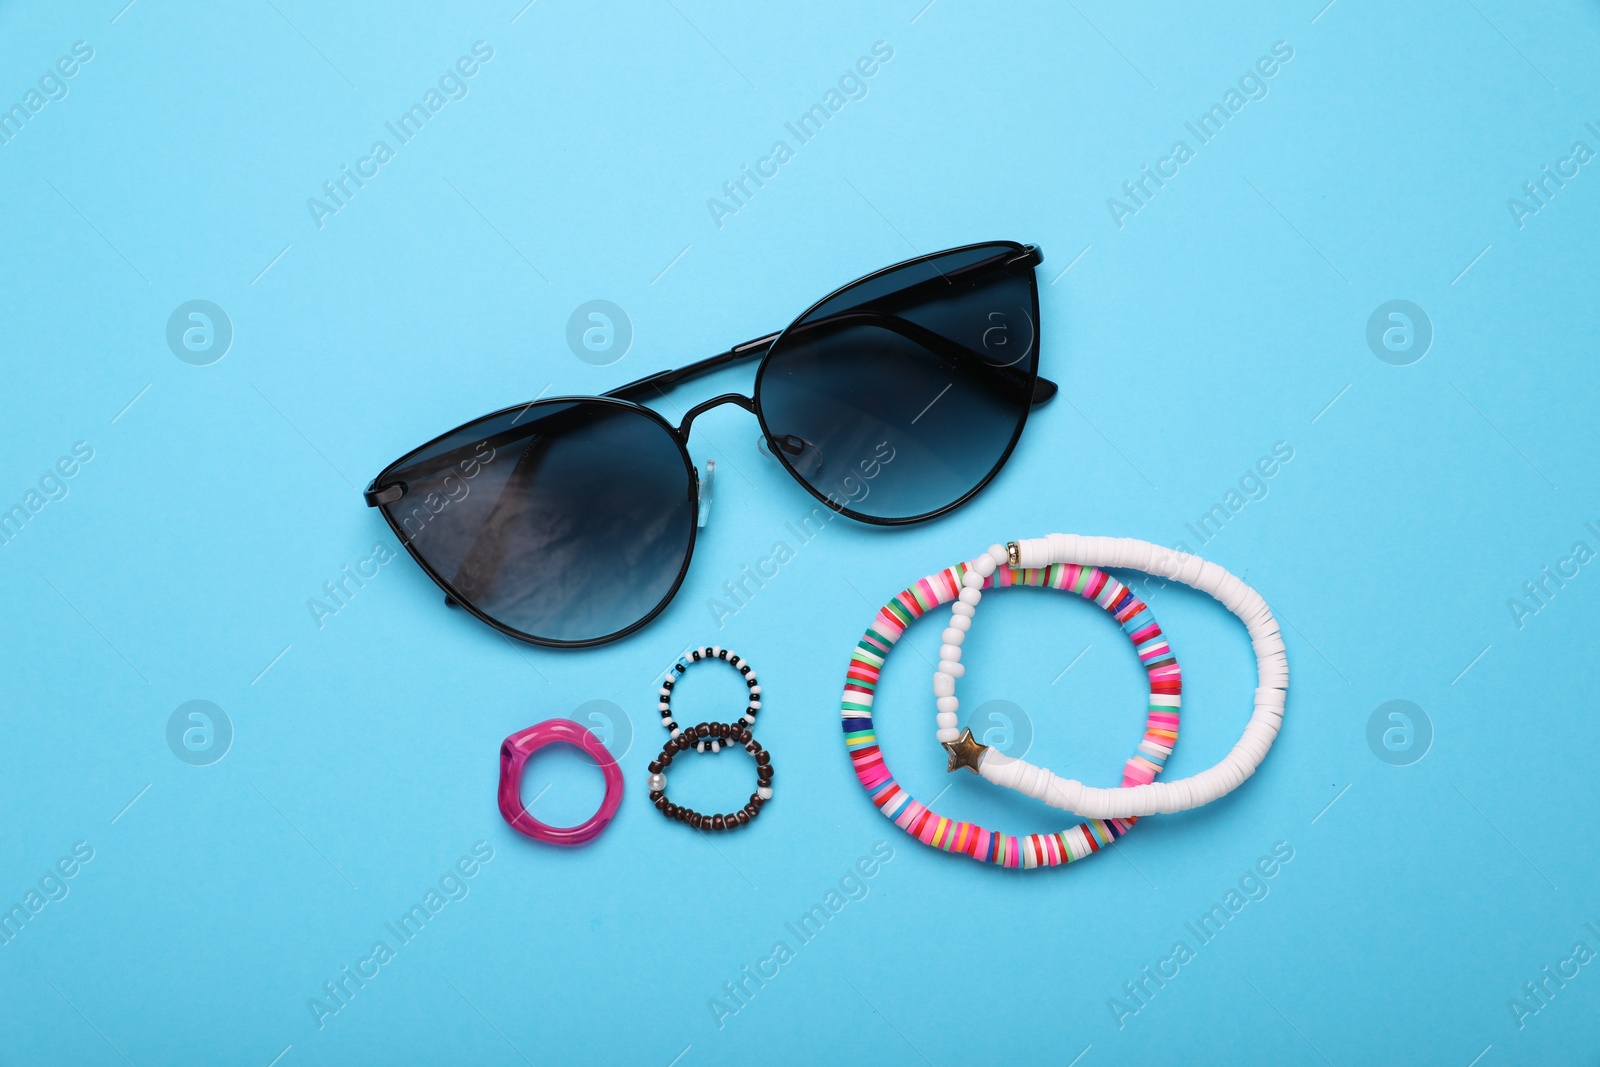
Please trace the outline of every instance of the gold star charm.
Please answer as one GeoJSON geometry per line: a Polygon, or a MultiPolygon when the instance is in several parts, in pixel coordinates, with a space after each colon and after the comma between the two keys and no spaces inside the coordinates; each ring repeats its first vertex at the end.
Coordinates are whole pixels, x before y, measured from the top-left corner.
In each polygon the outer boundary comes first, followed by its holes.
{"type": "Polygon", "coordinates": [[[975,740],[970,729],[964,729],[960,737],[955,742],[942,742],[943,746],[949,754],[947,772],[953,772],[963,767],[979,774],[978,767],[983,756],[989,748],[975,740]]]}

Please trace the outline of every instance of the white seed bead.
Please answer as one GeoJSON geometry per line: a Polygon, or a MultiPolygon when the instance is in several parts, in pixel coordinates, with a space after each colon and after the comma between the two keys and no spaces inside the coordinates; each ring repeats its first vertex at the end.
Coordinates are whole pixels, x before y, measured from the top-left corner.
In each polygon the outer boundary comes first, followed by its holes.
{"type": "Polygon", "coordinates": [[[981,589],[984,583],[982,576],[972,571],[968,571],[963,574],[962,582],[963,587],[969,588],[981,589]]]}
{"type": "Polygon", "coordinates": [[[761,686],[758,684],[750,687],[749,690],[749,694],[753,697],[761,695],[761,686]]]}
{"type": "Polygon", "coordinates": [[[759,699],[754,699],[749,702],[748,708],[755,710],[760,710],[762,704],[759,699]]]}
{"type": "Polygon", "coordinates": [[[720,751],[720,741],[714,738],[710,743],[711,751],[714,753],[720,751]]]}
{"type": "Polygon", "coordinates": [[[763,800],[770,800],[774,794],[770,786],[758,786],[757,795],[763,800]]]}
{"type": "Polygon", "coordinates": [[[943,671],[934,673],[933,680],[933,687],[936,696],[954,696],[954,678],[949,674],[943,671]]]}
{"type": "Polygon", "coordinates": [[[672,723],[670,716],[662,717],[661,725],[665,728],[671,729],[672,723]]]}
{"type": "MultiPolygon", "coordinates": [[[[936,717],[937,726],[942,729],[953,728],[957,726],[958,720],[957,715],[953,712],[939,712],[936,717]]],[[[652,789],[657,788],[652,785],[652,789]]]]}
{"type": "Polygon", "coordinates": [[[1009,554],[1005,546],[998,544],[992,544],[988,550],[987,554],[992,561],[998,566],[1007,564],[1009,561],[1009,554]]]}
{"type": "Polygon", "coordinates": [[[965,631],[952,627],[948,627],[942,632],[941,639],[944,644],[950,646],[959,646],[963,643],[966,633],[965,631]]]}
{"type": "Polygon", "coordinates": [[[962,614],[956,614],[949,619],[950,627],[964,633],[970,630],[972,623],[971,618],[962,614]]]}
{"type": "Polygon", "coordinates": [[[956,740],[960,737],[960,732],[954,728],[941,728],[936,733],[936,739],[940,742],[952,742],[956,740]]]}
{"type": "Polygon", "coordinates": [[[650,774],[648,781],[648,790],[652,792],[660,792],[665,790],[666,780],[664,774],[660,773],[650,774]]]}
{"type": "Polygon", "coordinates": [[[700,753],[705,753],[706,742],[702,740],[696,743],[696,751],[700,753]]]}
{"type": "Polygon", "coordinates": [[[971,565],[973,570],[986,579],[993,574],[997,568],[995,561],[986,554],[978,557],[971,565]]]}
{"type": "Polygon", "coordinates": [[[981,600],[982,594],[980,589],[972,587],[964,587],[959,595],[960,602],[970,606],[975,606],[981,600]]]}
{"type": "Polygon", "coordinates": [[[958,600],[952,604],[952,612],[955,617],[964,617],[969,619],[975,615],[975,610],[971,604],[964,601],[958,600]]]}
{"type": "Polygon", "coordinates": [[[670,728],[670,736],[675,739],[680,736],[681,732],[681,728],[670,728]]]}
{"type": "Polygon", "coordinates": [[[955,662],[959,662],[961,658],[961,650],[958,645],[952,644],[943,644],[940,649],[940,659],[955,662]]]}
{"type": "Polygon", "coordinates": [[[936,705],[938,712],[947,712],[952,713],[957,711],[959,707],[959,702],[957,697],[953,696],[941,696],[936,699],[936,705]]]}
{"type": "Polygon", "coordinates": [[[946,659],[941,659],[939,663],[939,671],[954,678],[958,678],[963,676],[965,672],[965,666],[959,662],[946,659]]]}

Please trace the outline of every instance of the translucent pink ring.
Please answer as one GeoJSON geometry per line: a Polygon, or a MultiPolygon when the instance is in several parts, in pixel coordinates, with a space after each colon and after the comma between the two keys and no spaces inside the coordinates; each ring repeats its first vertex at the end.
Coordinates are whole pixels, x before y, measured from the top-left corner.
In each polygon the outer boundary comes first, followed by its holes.
{"type": "Polygon", "coordinates": [[[539,723],[506,737],[501,747],[498,805],[505,822],[518,832],[545,843],[566,846],[575,846],[591,840],[603,830],[619,809],[623,793],[623,776],[615,759],[596,734],[571,719],[556,718],[539,723]],[[534,752],[552,743],[570,744],[582,750],[594,759],[601,768],[605,783],[605,795],[598,811],[586,821],[574,827],[552,827],[534,818],[521,803],[521,784],[525,763],[534,752]]]}

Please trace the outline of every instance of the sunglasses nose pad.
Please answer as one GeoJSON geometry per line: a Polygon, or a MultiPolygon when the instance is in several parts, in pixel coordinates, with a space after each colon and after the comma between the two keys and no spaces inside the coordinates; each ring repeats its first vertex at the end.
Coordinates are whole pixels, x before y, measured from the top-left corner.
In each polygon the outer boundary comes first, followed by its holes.
{"type": "Polygon", "coordinates": [[[790,464],[801,476],[808,478],[821,470],[824,465],[824,457],[819,447],[813,442],[794,434],[784,434],[762,439],[761,443],[770,455],[776,456],[776,451],[782,451],[790,464]]]}
{"type": "Polygon", "coordinates": [[[702,529],[707,525],[713,500],[714,481],[716,465],[714,460],[707,460],[705,466],[705,473],[703,478],[699,480],[698,495],[697,527],[702,529]]]}

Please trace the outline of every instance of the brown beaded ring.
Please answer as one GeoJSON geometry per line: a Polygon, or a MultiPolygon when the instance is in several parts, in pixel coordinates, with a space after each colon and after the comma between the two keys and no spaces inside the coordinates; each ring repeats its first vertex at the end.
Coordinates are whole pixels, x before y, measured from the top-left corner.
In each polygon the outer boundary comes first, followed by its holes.
{"type": "Polygon", "coordinates": [[[729,830],[744,826],[755,818],[772,794],[771,784],[773,775],[770,755],[754,738],[747,724],[737,722],[732,724],[720,723],[703,723],[680,731],[667,742],[657,759],[650,763],[649,796],[655,807],[667,817],[703,830],[729,830]],[[713,753],[725,745],[739,744],[756,759],[758,788],[741,810],[730,813],[708,816],[670,801],[665,792],[665,770],[677,754],[696,750],[701,742],[714,742],[713,753]]]}

